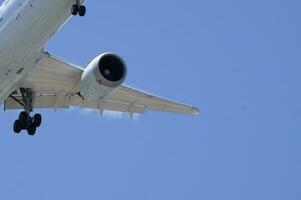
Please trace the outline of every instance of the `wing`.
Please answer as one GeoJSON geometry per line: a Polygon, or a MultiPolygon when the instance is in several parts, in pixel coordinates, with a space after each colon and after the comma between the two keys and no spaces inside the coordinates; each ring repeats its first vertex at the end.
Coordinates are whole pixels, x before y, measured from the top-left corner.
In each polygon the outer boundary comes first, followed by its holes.
{"type": "MultiPolygon", "coordinates": [[[[123,85],[116,90],[108,99],[97,102],[87,102],[80,96],[79,87],[80,79],[83,72],[83,69],[75,65],[63,61],[48,53],[45,53],[42,58],[37,67],[21,87],[26,88],[31,88],[35,93],[35,98],[32,106],[39,109],[44,108],[49,109],[70,108],[70,106],[78,106],[82,108],[97,109],[102,112],[106,110],[114,111],[127,112],[131,114],[138,113],[143,113],[147,110],[151,110],[169,112],[188,114],[196,115],[199,114],[199,110],[191,106],[182,104],[143,92],[123,85]]],[[[5,110],[16,109],[22,109],[22,106],[14,100],[22,101],[22,97],[17,93],[15,93],[5,101],[5,110]]]]}

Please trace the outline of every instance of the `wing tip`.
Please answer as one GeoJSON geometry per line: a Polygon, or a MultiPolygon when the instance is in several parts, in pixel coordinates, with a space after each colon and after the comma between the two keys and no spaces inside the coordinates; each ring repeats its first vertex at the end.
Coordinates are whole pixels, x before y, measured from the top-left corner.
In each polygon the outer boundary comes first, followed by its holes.
{"type": "Polygon", "coordinates": [[[201,114],[199,109],[195,107],[192,107],[192,113],[195,117],[196,116],[201,114]]]}

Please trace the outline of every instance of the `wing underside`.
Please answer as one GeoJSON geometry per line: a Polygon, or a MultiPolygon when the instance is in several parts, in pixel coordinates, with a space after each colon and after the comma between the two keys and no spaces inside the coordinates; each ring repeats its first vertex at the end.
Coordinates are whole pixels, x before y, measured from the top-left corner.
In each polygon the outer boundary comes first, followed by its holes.
{"type": "MultiPolygon", "coordinates": [[[[90,102],[84,100],[79,93],[79,84],[83,69],[80,68],[74,65],[63,61],[47,53],[46,52],[35,70],[21,87],[31,89],[35,92],[35,96],[33,104],[33,108],[42,109],[54,109],[69,108],[73,106],[82,108],[95,109],[99,110],[102,112],[106,110],[112,111],[127,112],[131,114],[138,113],[143,113],[147,110],[153,110],[158,111],[179,113],[195,115],[199,113],[198,109],[191,106],[182,104],[137,90],[124,85],[120,86],[110,97],[105,100],[90,102]]],[[[5,101],[5,110],[16,109],[20,109],[24,108],[15,100],[22,102],[22,96],[17,93],[15,93],[5,101]]]]}

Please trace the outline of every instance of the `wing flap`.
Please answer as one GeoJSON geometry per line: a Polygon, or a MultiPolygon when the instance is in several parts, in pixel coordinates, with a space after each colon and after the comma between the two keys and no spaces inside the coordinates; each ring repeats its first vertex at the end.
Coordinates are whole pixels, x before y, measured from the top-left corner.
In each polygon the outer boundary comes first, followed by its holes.
{"type": "Polygon", "coordinates": [[[117,101],[121,101],[125,102],[129,104],[136,104],[144,107],[149,110],[180,113],[195,115],[199,114],[199,110],[196,108],[192,106],[183,104],[173,101],[156,96],[151,94],[134,89],[123,85],[112,95],[109,99],[117,101]]]}
{"type": "MultiPolygon", "coordinates": [[[[67,109],[71,107],[78,107],[86,109],[93,109],[101,111],[107,110],[112,111],[124,112],[135,113],[145,113],[145,107],[138,105],[131,105],[123,102],[119,102],[110,100],[101,101],[97,102],[91,102],[83,101],[82,98],[76,95],[37,95],[33,103],[33,108],[38,109],[67,109]]],[[[5,102],[5,110],[23,109],[23,107],[13,99],[10,96],[5,102]]],[[[22,102],[22,96],[13,96],[17,99],[22,102]]]]}

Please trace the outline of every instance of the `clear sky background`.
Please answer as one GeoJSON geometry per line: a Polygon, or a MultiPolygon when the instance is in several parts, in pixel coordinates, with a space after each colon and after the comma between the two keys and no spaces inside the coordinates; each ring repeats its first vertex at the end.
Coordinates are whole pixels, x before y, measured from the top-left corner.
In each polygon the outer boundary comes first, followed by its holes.
{"type": "Polygon", "coordinates": [[[131,122],[126,115],[109,114],[102,119],[98,112],[84,111],[77,109],[53,111],[41,111],[44,120],[35,137],[29,137],[25,133],[18,135],[12,134],[12,126],[20,111],[1,112],[0,151],[0,199],[35,199],[42,200],[65,199],[80,200],[84,199],[127,200],[204,200],[242,200],[266,199],[281,200],[301,200],[301,122],[301,97],[300,92],[301,78],[300,1],[255,0],[251,1],[195,0],[178,1],[168,0],[126,0],[89,0],[86,5],[88,10],[86,18],[73,17],[49,44],[47,48],[50,52],[76,64],[84,65],[98,54],[108,51],[113,51],[123,56],[128,65],[128,76],[125,84],[166,97],[197,106],[202,111],[202,115],[195,117],[154,112],[148,112],[131,122]]]}

